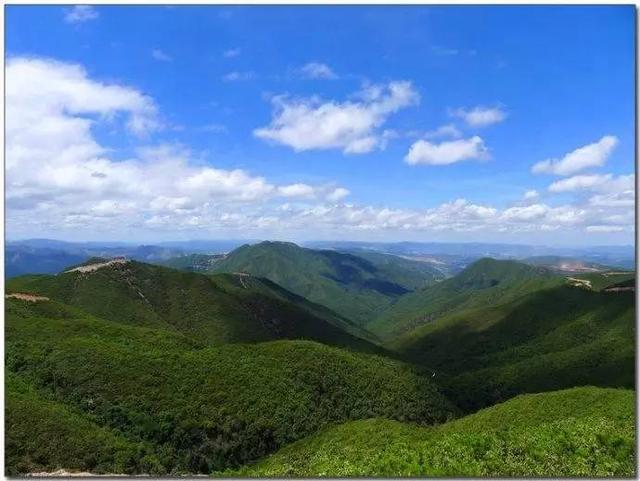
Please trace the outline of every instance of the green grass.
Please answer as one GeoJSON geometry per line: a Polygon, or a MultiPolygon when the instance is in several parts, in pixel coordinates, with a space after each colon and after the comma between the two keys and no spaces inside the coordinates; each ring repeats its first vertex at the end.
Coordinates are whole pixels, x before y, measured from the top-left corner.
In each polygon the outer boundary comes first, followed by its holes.
{"type": "Polygon", "coordinates": [[[442,276],[439,272],[419,263],[387,255],[366,255],[362,257],[356,255],[327,250],[315,250],[303,248],[291,243],[275,242],[264,242],[259,244],[240,247],[216,264],[213,270],[217,272],[245,272],[269,279],[285,288],[314,302],[326,306],[341,315],[363,326],[400,296],[416,288],[433,282],[442,276]]]}
{"type": "Polygon", "coordinates": [[[281,339],[307,339],[372,352],[383,352],[369,341],[375,342],[375,338],[352,323],[324,307],[310,302],[266,280],[253,277],[222,274],[210,276],[133,262],[101,268],[91,273],[72,272],[51,276],[25,276],[12,279],[6,285],[7,292],[22,292],[37,293],[66,304],[80,308],[97,317],[135,326],[160,328],[180,332],[204,344],[221,344],[233,342],[254,342],[281,339]]]}
{"type": "Polygon", "coordinates": [[[426,424],[443,421],[457,412],[428,378],[422,377],[411,366],[381,356],[357,353],[308,341],[281,341],[253,344],[233,344],[203,348],[188,336],[175,331],[134,326],[98,319],[75,308],[50,301],[37,303],[8,299],[6,317],[6,363],[8,372],[69,413],[69,427],[30,425],[24,416],[7,454],[7,472],[24,472],[29,469],[53,470],[59,468],[92,469],[85,456],[70,449],[68,457],[56,447],[59,429],[87,429],[87,436],[99,439],[111,432],[116,439],[105,442],[106,449],[124,442],[124,453],[109,460],[101,456],[96,468],[103,472],[164,473],[204,473],[238,466],[272,452],[286,444],[309,435],[331,423],[371,417],[382,417],[426,424]],[[125,456],[134,444],[137,448],[134,458],[125,456]],[[37,440],[38,448],[31,444],[28,439],[37,440]]]}
{"type": "Polygon", "coordinates": [[[264,460],[235,472],[224,472],[225,476],[312,477],[381,476],[385,477],[466,476],[539,476],[550,477],[573,476],[635,476],[635,397],[632,391],[585,387],[549,393],[521,396],[466,417],[431,428],[381,419],[355,421],[327,428],[321,432],[290,445],[264,460]]]}

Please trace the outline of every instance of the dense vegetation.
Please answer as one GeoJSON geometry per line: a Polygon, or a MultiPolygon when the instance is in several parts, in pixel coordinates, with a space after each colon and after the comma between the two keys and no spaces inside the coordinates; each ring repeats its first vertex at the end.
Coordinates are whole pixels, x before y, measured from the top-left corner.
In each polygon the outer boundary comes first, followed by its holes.
{"type": "Polygon", "coordinates": [[[256,245],[245,245],[235,250],[213,268],[217,272],[243,272],[269,279],[287,289],[312,301],[326,306],[361,325],[367,324],[372,318],[400,296],[418,287],[427,285],[442,278],[442,274],[426,264],[381,254],[372,254],[367,257],[329,250],[315,250],[303,248],[291,243],[277,242],[264,242],[256,245]]]}
{"type": "MultiPolygon", "coordinates": [[[[592,385],[630,388],[634,386],[634,335],[635,301],[633,292],[604,292],[570,285],[564,277],[548,277],[545,272],[528,271],[523,264],[487,260],[478,262],[459,275],[433,288],[451,293],[456,287],[461,303],[440,311],[437,320],[424,323],[390,341],[389,346],[432,371],[451,399],[465,410],[474,410],[511,397],[519,393],[547,391],[579,385],[592,385]],[[483,264],[499,268],[503,278],[511,279],[504,287],[502,281],[492,286],[497,277],[495,268],[492,275],[482,276],[477,268],[483,264]],[[470,282],[475,286],[470,291],[466,287],[470,282]],[[491,286],[483,289],[477,283],[491,286]]],[[[587,274],[601,290],[605,284],[603,278],[614,284],[620,277],[600,274],[587,274]]],[[[432,293],[432,306],[439,302],[432,293]]]]}
{"type": "Polygon", "coordinates": [[[71,468],[98,472],[203,473],[237,466],[267,454],[330,423],[370,417],[382,417],[428,424],[445,420],[456,411],[430,381],[405,364],[375,355],[360,354],[307,341],[282,341],[254,344],[236,344],[203,348],[194,340],[177,331],[128,325],[95,318],[79,309],[52,301],[31,302],[7,298],[6,335],[6,373],[17,381],[6,384],[11,434],[7,447],[8,473],[71,468]],[[66,456],[57,434],[86,432],[78,441],[78,447],[66,456]],[[31,420],[49,416],[48,412],[62,413],[47,424],[36,426],[31,420]],[[89,456],[96,443],[104,443],[104,448],[89,456]]]}
{"type": "Polygon", "coordinates": [[[212,276],[186,272],[132,261],[101,268],[89,273],[69,272],[53,276],[26,276],[13,279],[7,283],[7,292],[28,292],[46,296],[69,305],[78,307],[101,318],[127,324],[176,330],[204,343],[219,344],[230,342],[251,342],[287,338],[316,340],[330,344],[380,352],[377,348],[361,338],[373,338],[347,320],[324,308],[291,293],[269,281],[248,276],[223,274],[212,276]]]}
{"type": "MultiPolygon", "coordinates": [[[[295,476],[486,476],[633,475],[633,392],[616,388],[634,388],[635,273],[608,272],[562,275],[544,267],[483,258],[450,279],[439,280],[427,265],[372,252],[353,254],[310,250],[278,242],[242,247],[223,259],[206,256],[198,260],[230,273],[204,274],[122,260],[94,270],[17,277],[7,282],[7,293],[34,293],[50,300],[6,299],[6,464],[9,475],[63,469],[100,473],[205,474],[295,476]],[[339,306],[343,315],[288,290],[273,281],[245,273],[271,274],[329,305],[339,306]],[[374,323],[354,322],[343,311],[380,313],[374,323]],[[454,418],[515,396],[519,397],[458,420],[454,418]],[[559,390],[575,386],[601,386],[522,396],[517,394],[559,390]]],[[[105,260],[90,259],[88,266],[105,260]]]]}
{"type": "Polygon", "coordinates": [[[563,284],[564,280],[545,268],[525,264],[514,261],[503,261],[486,258],[475,262],[457,275],[444,281],[406,295],[402,297],[388,309],[382,312],[376,320],[367,326],[371,331],[388,340],[426,324],[430,324],[447,314],[464,311],[476,307],[490,306],[522,295],[549,285],[563,284]]]}
{"type": "Polygon", "coordinates": [[[432,428],[428,428],[382,419],[355,421],[333,427],[284,448],[273,456],[233,474],[248,476],[291,477],[329,476],[334,477],[356,476],[411,477],[438,476],[540,476],[547,477],[574,476],[633,476],[635,472],[635,399],[632,391],[588,387],[550,393],[525,395],[466,417],[432,428]]]}

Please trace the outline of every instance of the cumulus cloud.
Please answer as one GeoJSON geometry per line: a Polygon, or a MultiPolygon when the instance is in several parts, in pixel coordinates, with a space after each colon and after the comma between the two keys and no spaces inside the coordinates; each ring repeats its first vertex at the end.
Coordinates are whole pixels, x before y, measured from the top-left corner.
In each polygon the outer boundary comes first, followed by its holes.
{"type": "MultiPolygon", "coordinates": [[[[460,199],[423,209],[393,208],[352,203],[347,188],[331,183],[317,185],[303,182],[277,183],[243,169],[222,169],[205,163],[186,146],[150,143],[161,124],[154,100],[134,88],[92,79],[81,66],[42,59],[12,58],[6,64],[6,171],[7,229],[14,235],[37,232],[99,235],[114,232],[210,232],[222,229],[226,232],[268,236],[270,232],[325,232],[340,235],[346,232],[423,232],[428,235],[441,232],[529,232],[568,229],[580,229],[596,232],[602,225],[614,232],[629,232],[633,227],[633,176],[612,176],[600,187],[584,188],[593,196],[581,204],[549,205],[536,201],[532,204],[501,207],[460,199]],[[142,133],[150,135],[142,141],[147,146],[116,153],[99,141],[94,132],[104,127],[117,132],[129,132],[134,143],[142,133]]],[[[352,104],[383,117],[408,101],[387,87],[377,90],[368,89],[352,104]]],[[[377,125],[351,136],[337,148],[364,148],[368,137],[385,137],[377,125]]]]}
{"type": "Polygon", "coordinates": [[[153,49],[151,53],[152,57],[156,60],[163,62],[170,62],[172,61],[172,57],[167,54],[160,49],[153,49]]]}
{"type": "Polygon", "coordinates": [[[619,140],[614,136],[608,135],[603,137],[598,141],[576,149],[566,154],[560,158],[554,158],[541,161],[535,164],[531,169],[533,173],[545,173],[565,176],[570,175],[590,167],[598,167],[604,165],[607,160],[617,145],[619,140]]]}
{"type": "Polygon", "coordinates": [[[316,62],[311,62],[304,65],[300,70],[301,75],[306,78],[315,79],[335,79],[338,77],[329,66],[325,64],[316,62]]]}
{"type": "Polygon", "coordinates": [[[523,198],[526,200],[530,200],[535,199],[539,197],[539,194],[537,190],[529,190],[524,193],[523,198]]]}
{"type": "Polygon", "coordinates": [[[349,195],[350,195],[350,191],[345,188],[339,187],[330,191],[327,195],[327,200],[334,202],[340,201],[349,195]]]}
{"type": "Polygon", "coordinates": [[[378,129],[382,126],[390,115],[404,108],[417,104],[420,97],[409,81],[390,82],[387,86],[371,86],[357,93],[358,100],[341,102],[331,101],[321,101],[318,97],[298,99],[293,99],[286,96],[278,96],[272,100],[274,108],[273,117],[269,126],[254,130],[254,135],[261,139],[289,146],[296,151],[339,149],[348,154],[366,153],[384,145],[383,135],[378,129]]]}
{"type": "Polygon", "coordinates": [[[86,5],[77,5],[70,9],[67,9],[64,17],[66,22],[74,24],[81,23],[96,19],[99,17],[99,13],[92,6],[86,5]]]}
{"type": "Polygon", "coordinates": [[[104,83],[91,79],[81,66],[42,59],[14,58],[7,63],[6,76],[7,107],[6,149],[7,205],[11,212],[48,210],[58,212],[60,224],[96,221],[101,218],[126,215],[142,223],[151,214],[156,225],[164,217],[197,211],[202,219],[204,212],[226,203],[247,203],[310,195],[318,199],[340,197],[340,188],[333,185],[312,186],[304,184],[276,185],[240,169],[225,170],[195,162],[189,149],[173,145],[138,148],[134,157],[123,160],[110,159],[111,150],[99,144],[91,129],[97,124],[110,124],[115,128],[119,125],[135,134],[148,132],[159,124],[154,101],[131,87],[104,83]]]}
{"type": "Polygon", "coordinates": [[[425,164],[428,165],[447,165],[466,160],[479,160],[488,158],[489,154],[482,138],[475,136],[468,139],[464,139],[442,142],[437,144],[424,140],[420,140],[414,143],[405,157],[405,162],[411,165],[425,164]]]}
{"type": "Polygon", "coordinates": [[[507,117],[507,113],[500,107],[488,107],[478,106],[471,109],[460,108],[451,110],[450,115],[464,120],[469,126],[479,128],[502,122],[507,117]]]}

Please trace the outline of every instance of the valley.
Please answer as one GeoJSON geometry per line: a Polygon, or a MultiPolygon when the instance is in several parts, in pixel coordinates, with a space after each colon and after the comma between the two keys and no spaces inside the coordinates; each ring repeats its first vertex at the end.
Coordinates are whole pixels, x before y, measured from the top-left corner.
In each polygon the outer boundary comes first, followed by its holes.
{"type": "Polygon", "coordinates": [[[481,258],[449,270],[407,256],[350,247],[346,251],[304,248],[292,243],[265,242],[242,246],[225,254],[191,253],[149,264],[124,256],[93,257],[60,267],[56,273],[31,273],[8,279],[5,293],[7,473],[12,475],[56,471],[161,475],[200,474],[231,476],[535,476],[630,475],[634,470],[635,272],[602,265],[583,271],[556,269],[547,257],[541,262],[481,258]]]}

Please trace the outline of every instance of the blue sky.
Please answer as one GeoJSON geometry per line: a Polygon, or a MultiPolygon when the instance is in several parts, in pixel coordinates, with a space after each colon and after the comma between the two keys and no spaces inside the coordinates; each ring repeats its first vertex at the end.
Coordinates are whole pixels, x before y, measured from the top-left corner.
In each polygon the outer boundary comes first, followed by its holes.
{"type": "Polygon", "coordinates": [[[150,241],[164,239],[230,237],[252,238],[506,241],[555,244],[633,243],[634,147],[634,7],[455,7],[358,7],[336,6],[292,7],[131,7],[9,6],[6,11],[7,86],[7,233],[9,238],[40,237],[150,241]]]}

